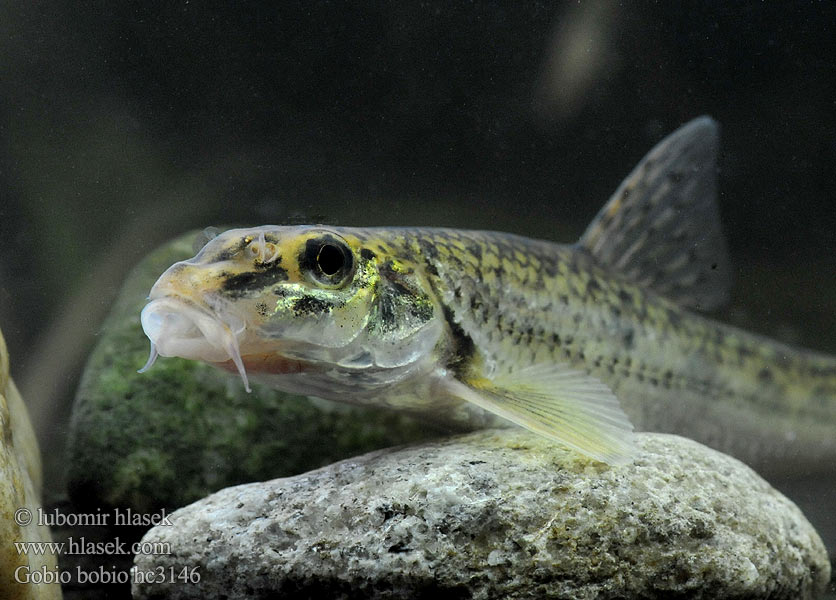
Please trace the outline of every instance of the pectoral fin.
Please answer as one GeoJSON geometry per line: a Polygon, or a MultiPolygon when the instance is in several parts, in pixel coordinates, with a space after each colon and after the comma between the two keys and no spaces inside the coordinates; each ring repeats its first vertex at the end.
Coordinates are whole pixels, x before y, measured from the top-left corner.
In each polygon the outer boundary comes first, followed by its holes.
{"type": "Polygon", "coordinates": [[[475,404],[534,432],[561,443],[599,461],[610,464],[620,464],[628,461],[634,452],[632,426],[611,390],[601,381],[582,372],[569,369],[563,365],[541,364],[498,375],[490,379],[474,378],[460,381],[449,376],[444,383],[448,393],[475,404]]]}

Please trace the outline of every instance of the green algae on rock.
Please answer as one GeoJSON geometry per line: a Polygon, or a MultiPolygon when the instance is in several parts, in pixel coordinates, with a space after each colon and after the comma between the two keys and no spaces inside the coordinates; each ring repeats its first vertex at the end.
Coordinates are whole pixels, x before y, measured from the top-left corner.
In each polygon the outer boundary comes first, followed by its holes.
{"type": "Polygon", "coordinates": [[[148,348],[138,317],[153,282],[166,267],[193,254],[191,232],[149,254],[131,273],[100,333],[100,340],[87,363],[75,401],[69,435],[68,491],[77,507],[127,506],[140,511],[181,506],[221,488],[243,482],[295,474],[372,449],[436,436],[440,431],[394,412],[342,406],[281,393],[256,384],[248,395],[238,378],[209,366],[176,358],[160,359],[152,370],[139,375],[136,371],[146,360],[148,348]]]}
{"type": "Polygon", "coordinates": [[[172,526],[152,528],[143,542],[170,543],[170,555],[140,555],[134,560],[139,573],[188,569],[200,573],[200,581],[188,586],[135,582],[134,599],[265,598],[328,598],[339,600],[414,598],[467,598],[473,600],[503,600],[664,598],[797,600],[818,597],[828,582],[830,567],[822,541],[799,509],[743,463],[685,438],[665,434],[637,433],[638,452],[630,464],[610,469],[521,429],[484,431],[405,448],[377,451],[298,476],[225,489],[171,514],[172,526]]]}

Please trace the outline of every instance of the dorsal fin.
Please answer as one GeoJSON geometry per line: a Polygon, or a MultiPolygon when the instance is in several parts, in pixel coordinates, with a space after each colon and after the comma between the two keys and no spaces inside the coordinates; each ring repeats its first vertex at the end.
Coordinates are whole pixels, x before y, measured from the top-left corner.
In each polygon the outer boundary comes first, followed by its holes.
{"type": "Polygon", "coordinates": [[[684,125],[656,145],[621,184],[581,237],[577,245],[589,252],[603,266],[684,306],[705,310],[715,309],[727,300],[731,281],[731,274],[726,244],[722,234],[716,199],[717,159],[720,127],[710,118],[704,115],[684,125]]]}

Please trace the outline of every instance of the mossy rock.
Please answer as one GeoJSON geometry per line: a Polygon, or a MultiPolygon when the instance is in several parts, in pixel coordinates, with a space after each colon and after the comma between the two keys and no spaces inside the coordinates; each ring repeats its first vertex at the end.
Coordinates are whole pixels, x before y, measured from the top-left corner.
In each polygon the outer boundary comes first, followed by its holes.
{"type": "Polygon", "coordinates": [[[136,373],[148,355],[148,341],[141,328],[139,316],[153,282],[171,263],[193,256],[192,242],[196,234],[190,233],[158,249],[143,260],[129,276],[101,332],[99,342],[88,360],[75,400],[68,442],[68,491],[76,507],[126,507],[145,512],[185,505],[214,491],[235,484],[297,474],[369,450],[438,436],[440,431],[400,413],[349,406],[285,394],[254,383],[252,394],[247,394],[239,378],[202,363],[174,358],[162,358],[145,374],[136,373]]]}

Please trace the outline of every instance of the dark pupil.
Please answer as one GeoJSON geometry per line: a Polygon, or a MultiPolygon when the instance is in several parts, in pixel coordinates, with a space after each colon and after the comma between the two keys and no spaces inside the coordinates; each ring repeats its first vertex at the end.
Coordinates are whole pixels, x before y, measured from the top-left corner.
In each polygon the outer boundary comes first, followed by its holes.
{"type": "Polygon", "coordinates": [[[317,263],[321,271],[325,274],[330,276],[335,274],[343,268],[345,262],[345,258],[341,250],[335,246],[330,244],[326,244],[321,247],[317,256],[317,263]]]}

